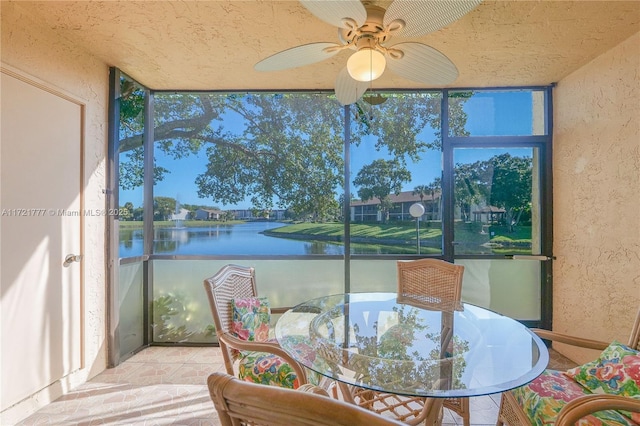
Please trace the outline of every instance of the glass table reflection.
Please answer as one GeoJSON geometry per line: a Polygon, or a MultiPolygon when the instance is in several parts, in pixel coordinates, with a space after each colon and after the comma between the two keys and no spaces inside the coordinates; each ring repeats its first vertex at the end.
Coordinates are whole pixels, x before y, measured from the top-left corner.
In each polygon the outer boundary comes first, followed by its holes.
{"type": "Polygon", "coordinates": [[[311,370],[344,384],[400,395],[442,398],[449,397],[469,397],[502,392],[528,383],[540,374],[548,364],[548,351],[541,339],[519,322],[491,311],[467,303],[418,303],[407,300],[399,301],[397,293],[352,293],[327,296],[307,301],[286,312],[277,322],[275,330],[277,341],[292,357],[311,370]]]}

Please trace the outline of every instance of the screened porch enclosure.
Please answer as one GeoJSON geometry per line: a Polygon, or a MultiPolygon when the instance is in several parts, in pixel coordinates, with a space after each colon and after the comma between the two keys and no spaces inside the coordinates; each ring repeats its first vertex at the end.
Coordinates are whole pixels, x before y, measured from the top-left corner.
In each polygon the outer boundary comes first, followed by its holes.
{"type": "Polygon", "coordinates": [[[343,108],[329,92],[240,93],[153,91],[112,68],[111,174],[114,189],[109,206],[120,214],[109,218],[110,254],[111,365],[115,365],[150,344],[215,345],[215,329],[201,283],[228,262],[255,267],[259,292],[274,307],[292,306],[315,297],[345,292],[396,291],[396,261],[433,256],[465,266],[462,300],[508,315],[531,325],[544,325],[550,313],[551,257],[550,184],[551,144],[550,117],[551,87],[535,87],[422,91],[380,91],[385,101],[377,106],[361,101],[343,108]],[[409,209],[417,204],[421,213],[416,218],[409,209]]]}

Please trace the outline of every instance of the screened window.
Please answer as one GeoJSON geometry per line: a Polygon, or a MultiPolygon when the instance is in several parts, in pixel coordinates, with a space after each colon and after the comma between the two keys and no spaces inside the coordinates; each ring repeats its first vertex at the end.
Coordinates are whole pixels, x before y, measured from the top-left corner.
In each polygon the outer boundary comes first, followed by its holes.
{"type": "Polygon", "coordinates": [[[450,123],[449,136],[523,136],[548,134],[545,117],[545,92],[541,90],[521,89],[523,90],[495,90],[449,91],[449,113],[451,117],[462,114],[466,115],[467,120],[450,123]]]}
{"type": "Polygon", "coordinates": [[[535,148],[455,148],[454,153],[454,219],[456,224],[454,228],[455,254],[480,254],[497,255],[540,254],[540,189],[538,183],[540,178],[538,164],[539,150],[535,148]]]}
{"type": "Polygon", "coordinates": [[[351,143],[350,182],[351,188],[350,223],[351,254],[426,254],[437,255],[442,253],[442,189],[441,185],[442,165],[441,110],[442,96],[440,92],[385,94],[383,103],[373,106],[364,102],[355,106],[353,139],[351,143]]]}
{"type": "Polygon", "coordinates": [[[395,291],[397,260],[432,256],[464,265],[463,300],[539,325],[544,321],[542,290],[550,281],[550,180],[549,89],[460,90],[381,92],[371,104],[364,99],[345,107],[339,104],[332,93],[280,93],[154,92],[121,78],[118,163],[119,180],[119,270],[117,274],[120,321],[117,326],[122,356],[148,337],[154,343],[215,343],[215,332],[202,291],[202,280],[229,262],[256,267],[261,294],[267,294],[274,306],[292,306],[309,298],[346,291],[395,291]]]}
{"type": "MultiPolygon", "coordinates": [[[[540,251],[539,190],[538,150],[533,147],[507,148],[512,139],[492,139],[489,147],[454,146],[452,170],[444,170],[442,124],[443,92],[387,93],[380,96],[383,102],[373,105],[361,100],[346,110],[329,94],[288,93],[284,94],[173,93],[154,93],[153,170],[153,252],[148,254],[198,256],[243,255],[344,255],[347,239],[351,255],[442,255],[445,205],[452,203],[455,254],[490,254],[535,253],[540,251]],[[453,191],[449,196],[443,187],[443,172],[453,177],[453,191]],[[349,235],[345,235],[345,221],[350,222],[349,235]],[[346,117],[350,123],[349,133],[345,132],[346,117]],[[344,158],[349,158],[346,177],[344,158]]],[[[449,143],[451,134],[469,141],[489,135],[535,135],[544,131],[544,92],[537,90],[506,90],[498,91],[447,91],[449,143]]],[[[144,92],[132,90],[123,110],[120,173],[121,199],[129,216],[121,218],[121,257],[143,254],[142,203],[143,154],[139,106],[143,104],[144,92]]]]}
{"type": "Polygon", "coordinates": [[[118,175],[119,209],[119,256],[124,258],[144,255],[142,224],[143,218],[144,156],[143,136],[144,130],[144,113],[146,93],[144,89],[126,76],[121,75],[120,80],[118,146],[118,161],[119,168],[118,175]]]}

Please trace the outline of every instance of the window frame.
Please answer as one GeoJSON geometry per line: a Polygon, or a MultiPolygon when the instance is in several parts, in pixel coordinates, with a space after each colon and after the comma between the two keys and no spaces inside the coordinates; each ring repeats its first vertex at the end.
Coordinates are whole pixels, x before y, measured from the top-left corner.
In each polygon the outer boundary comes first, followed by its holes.
{"type": "MultiPolygon", "coordinates": [[[[117,266],[140,261],[144,264],[145,314],[145,329],[150,330],[150,297],[153,291],[152,260],[223,260],[227,259],[268,260],[272,259],[283,260],[343,259],[345,276],[344,288],[347,293],[350,289],[350,260],[396,260],[429,257],[440,258],[454,263],[456,259],[504,259],[505,255],[455,255],[453,248],[454,235],[453,176],[454,165],[453,153],[456,148],[465,147],[533,147],[539,150],[541,160],[540,187],[542,255],[552,260],[553,237],[552,150],[553,115],[552,110],[552,86],[512,87],[429,89],[417,89],[410,92],[442,92],[441,105],[442,194],[442,255],[388,255],[351,254],[350,241],[351,224],[349,203],[344,203],[344,255],[229,255],[165,255],[153,253],[153,209],[144,209],[144,254],[133,258],[120,258],[118,254],[118,237],[113,235],[117,228],[114,217],[106,217],[107,246],[106,250],[109,305],[108,310],[110,343],[109,348],[109,366],[116,365],[122,360],[113,341],[114,336],[118,336],[117,319],[117,266]],[[538,90],[544,92],[544,135],[516,136],[449,136],[449,93],[453,91],[488,91],[492,90],[538,90]]],[[[117,101],[121,72],[116,68],[110,68],[109,115],[107,185],[107,209],[118,208],[118,136],[119,110],[117,101]]],[[[154,98],[156,94],[181,92],[194,93],[193,91],[169,90],[156,91],[145,87],[146,95],[145,106],[144,153],[144,205],[153,205],[153,127],[147,124],[153,122],[154,98]]],[[[546,328],[552,323],[552,261],[544,261],[540,263],[542,268],[541,297],[541,320],[530,325],[546,328]]],[[[352,106],[343,106],[344,134],[343,158],[344,162],[344,176],[343,193],[346,200],[350,199],[352,191],[350,177],[352,106]]],[[[145,345],[153,344],[150,331],[145,338],[145,345]]],[[[284,91],[280,93],[311,92],[303,90],[284,91]]],[[[230,93],[212,90],[205,93],[230,93]]],[[[387,92],[409,92],[407,89],[387,92]]],[[[257,93],[274,91],[251,91],[257,93]]]]}

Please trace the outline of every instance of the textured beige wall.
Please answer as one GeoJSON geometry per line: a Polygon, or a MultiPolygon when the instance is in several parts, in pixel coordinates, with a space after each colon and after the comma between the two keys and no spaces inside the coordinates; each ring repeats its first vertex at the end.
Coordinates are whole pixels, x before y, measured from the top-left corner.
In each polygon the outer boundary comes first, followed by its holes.
{"type": "MultiPolygon", "coordinates": [[[[559,259],[555,262],[554,329],[606,340],[623,339],[628,334],[632,315],[640,304],[640,142],[639,119],[640,115],[639,58],[640,35],[637,34],[559,82],[555,95],[555,201],[555,253],[559,259]]],[[[3,63],[86,101],[85,166],[85,209],[104,208],[105,160],[107,124],[107,65],[93,58],[90,53],[74,45],[73,40],[60,39],[56,33],[31,24],[31,17],[24,14],[19,2],[1,1],[1,59],[3,63]]],[[[71,386],[102,371],[106,366],[105,327],[104,218],[87,217],[85,232],[85,369],[77,373],[67,385],[71,386]]],[[[26,410],[45,403],[65,386],[61,386],[22,404],[26,410]]]]}
{"type": "MultiPolygon", "coordinates": [[[[553,330],[606,341],[616,339],[626,342],[637,310],[640,306],[640,32],[628,39],[560,81],[554,94],[554,250],[557,260],[554,264],[553,330]]],[[[561,350],[578,361],[587,361],[594,353],[587,351],[561,350]]]]}
{"type": "MultiPolygon", "coordinates": [[[[72,42],[58,38],[55,33],[40,29],[31,23],[30,17],[24,14],[19,3],[1,1],[1,63],[46,86],[69,94],[86,105],[86,115],[84,149],[84,187],[85,209],[101,209],[105,207],[103,191],[105,184],[105,163],[107,130],[108,66],[75,46],[72,42]]],[[[86,216],[84,234],[84,324],[85,328],[84,343],[84,358],[85,368],[75,373],[62,383],[58,383],[2,413],[2,424],[13,424],[15,419],[22,417],[60,395],[64,390],[74,386],[99,373],[106,368],[105,311],[105,299],[104,218],[86,216]]]]}

